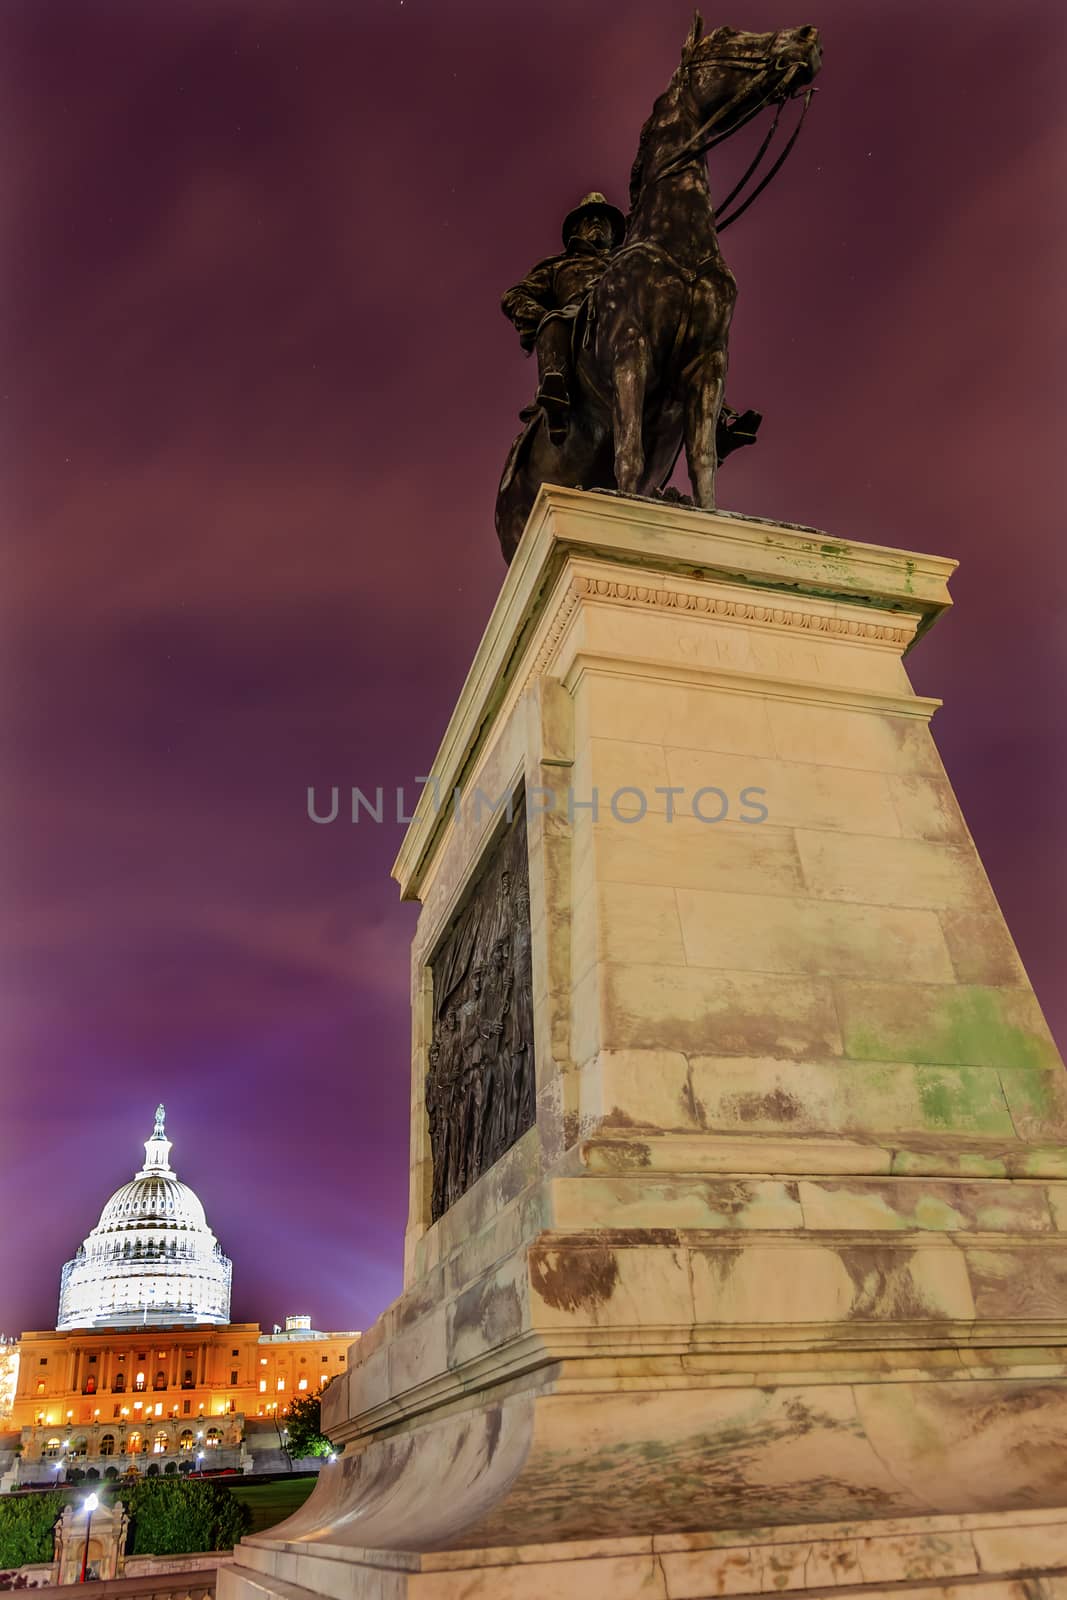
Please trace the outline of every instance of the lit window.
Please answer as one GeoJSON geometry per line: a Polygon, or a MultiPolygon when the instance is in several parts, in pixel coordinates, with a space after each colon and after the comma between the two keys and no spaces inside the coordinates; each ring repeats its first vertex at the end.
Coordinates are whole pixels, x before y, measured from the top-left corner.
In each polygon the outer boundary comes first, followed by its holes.
{"type": "Polygon", "coordinates": [[[259,1382],[259,1393],[265,1393],[267,1389],[267,1380],[262,1378],[259,1382]]]}
{"type": "Polygon", "coordinates": [[[163,1406],[162,1402],[155,1403],[154,1412],[155,1416],[160,1417],[163,1411],[163,1406]]]}
{"type": "Polygon", "coordinates": [[[45,1380],[40,1380],[37,1385],[37,1391],[38,1395],[43,1395],[45,1392],[45,1380]]]}
{"type": "Polygon", "coordinates": [[[277,1388],[278,1392],[283,1392],[285,1389],[285,1379],[282,1377],[277,1379],[277,1388]]]}
{"type": "Polygon", "coordinates": [[[267,1358],[260,1358],[260,1365],[267,1365],[267,1358]]]}
{"type": "Polygon", "coordinates": [[[135,1402],[134,1407],[134,1411],[138,1412],[142,1410],[142,1402],[135,1402]]]}
{"type": "Polygon", "coordinates": [[[298,1385],[298,1389],[302,1391],[308,1389],[308,1380],[305,1378],[300,1378],[298,1385]]]}

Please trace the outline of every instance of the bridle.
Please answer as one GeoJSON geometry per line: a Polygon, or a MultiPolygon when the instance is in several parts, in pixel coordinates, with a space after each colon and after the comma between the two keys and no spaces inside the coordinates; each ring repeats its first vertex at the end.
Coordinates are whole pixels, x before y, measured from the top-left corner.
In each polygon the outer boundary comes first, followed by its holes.
{"type": "MultiPolygon", "coordinates": [[[[772,103],[777,107],[771,127],[750,164],[728,195],[716,209],[715,232],[720,233],[743,214],[774,178],[793,149],[802,127],[814,92],[813,85],[806,89],[800,117],[784,148],[751,194],[727,216],[719,220],[719,215],[735,199],[758,169],[774,138],[786,100],[796,97],[790,83],[802,64],[796,60],[787,61],[782,75],[769,86],[756,104],[726,130],[716,132],[750,91],[750,85],[743,84],[730,99],[718,108],[666,162],[645,181],[654,183],[705,157],[711,150],[738,131],[772,103]]],[[[769,51],[757,53],[740,51],[714,56],[714,65],[754,73],[779,70],[781,61],[786,60],[785,51],[774,52],[779,36],[776,32],[769,51]]],[[[692,89],[685,82],[685,92],[692,100],[692,89]]],[[[692,59],[685,64],[687,71],[693,64],[692,59]]]]}

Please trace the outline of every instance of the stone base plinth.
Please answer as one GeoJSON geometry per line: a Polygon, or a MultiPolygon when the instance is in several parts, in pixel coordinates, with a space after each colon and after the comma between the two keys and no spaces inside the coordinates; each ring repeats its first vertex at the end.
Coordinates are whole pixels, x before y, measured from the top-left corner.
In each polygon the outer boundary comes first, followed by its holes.
{"type": "MultiPolygon", "coordinates": [[[[763,1592],[1047,1596],[1062,1593],[1067,1461],[1067,1080],[932,741],[928,723],[939,702],[914,694],[902,657],[948,603],[949,560],[851,543],[755,519],[546,488],[535,506],[394,870],[404,895],[422,902],[412,958],[411,1192],[403,1295],[363,1337],[323,1400],[324,1427],[345,1449],[298,1514],[271,1536],[244,1542],[219,1587],[224,1600],[310,1592],[360,1600],[668,1596],[763,1592]],[[434,1028],[433,960],[464,916],[501,826],[500,802],[525,788],[536,1093],[535,1124],[436,1220],[424,1085],[434,1028]]],[[[462,1080],[478,1087],[477,1052],[462,1080]]]]}
{"type": "Polygon", "coordinates": [[[885,1521],[821,1523],[743,1532],[650,1536],[423,1554],[366,1550],[324,1544],[311,1551],[299,1544],[253,1539],[241,1545],[239,1566],[219,1568],[219,1600],[256,1600],[275,1595],[297,1600],[306,1595],[365,1596],[380,1600],[637,1600],[705,1600],[724,1595],[786,1595],[802,1600],[890,1595],[928,1600],[1062,1600],[1067,1596],[1067,1511],[1050,1511],[959,1517],[926,1517],[885,1521]]]}

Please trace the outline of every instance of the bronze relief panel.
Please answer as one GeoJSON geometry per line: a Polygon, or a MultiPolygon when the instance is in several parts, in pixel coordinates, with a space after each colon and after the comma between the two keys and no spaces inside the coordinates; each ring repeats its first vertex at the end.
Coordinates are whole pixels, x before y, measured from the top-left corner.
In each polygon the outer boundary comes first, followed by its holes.
{"type": "Polygon", "coordinates": [[[433,1026],[425,1091],[433,1169],[431,1216],[435,1222],[535,1121],[535,1090],[529,880],[524,799],[520,791],[508,823],[487,852],[473,890],[430,964],[433,992],[433,1026]]]}

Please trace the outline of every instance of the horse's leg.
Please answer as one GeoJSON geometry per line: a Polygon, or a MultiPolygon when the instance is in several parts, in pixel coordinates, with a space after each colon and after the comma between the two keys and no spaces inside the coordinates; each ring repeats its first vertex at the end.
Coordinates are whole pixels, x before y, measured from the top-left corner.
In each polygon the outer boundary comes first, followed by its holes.
{"type": "Polygon", "coordinates": [[[613,348],[613,418],[616,486],[622,494],[637,494],[642,492],[645,466],[645,455],[643,434],[644,404],[648,364],[648,349],[646,341],[636,328],[630,328],[616,339],[613,348]]]}
{"type": "Polygon", "coordinates": [[[702,509],[715,510],[716,430],[725,388],[727,357],[724,348],[702,355],[687,376],[685,424],[685,446],[687,463],[695,504],[702,509]]]}

